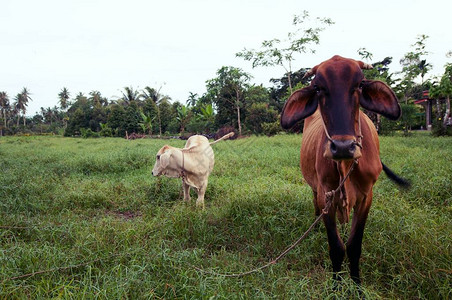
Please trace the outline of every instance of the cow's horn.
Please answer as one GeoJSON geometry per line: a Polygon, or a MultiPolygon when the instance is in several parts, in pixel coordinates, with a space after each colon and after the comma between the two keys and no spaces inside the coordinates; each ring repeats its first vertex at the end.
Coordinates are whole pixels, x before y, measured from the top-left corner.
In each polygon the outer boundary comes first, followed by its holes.
{"type": "Polygon", "coordinates": [[[362,69],[373,69],[373,66],[369,64],[365,63],[363,63],[362,69]]]}
{"type": "Polygon", "coordinates": [[[311,77],[314,73],[312,69],[309,70],[304,74],[303,79],[311,77]]]}
{"type": "Polygon", "coordinates": [[[373,66],[369,64],[365,63],[361,61],[356,61],[362,70],[363,69],[373,69],[373,66]]]}

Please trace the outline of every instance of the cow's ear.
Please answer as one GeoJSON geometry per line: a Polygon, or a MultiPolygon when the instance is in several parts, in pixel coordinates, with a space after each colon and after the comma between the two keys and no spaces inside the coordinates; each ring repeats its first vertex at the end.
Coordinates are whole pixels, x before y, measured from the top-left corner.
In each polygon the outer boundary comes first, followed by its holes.
{"type": "Polygon", "coordinates": [[[392,89],[384,83],[380,81],[363,80],[361,85],[362,91],[360,99],[360,103],[362,107],[373,112],[380,114],[386,117],[391,120],[397,120],[401,115],[401,109],[396,96],[392,89]]]}
{"type": "Polygon", "coordinates": [[[315,88],[313,86],[309,86],[302,89],[295,91],[289,98],[286,102],[283,108],[281,115],[281,124],[282,128],[287,129],[292,127],[299,121],[311,115],[316,111],[318,104],[315,88]]]}
{"type": "Polygon", "coordinates": [[[162,168],[167,168],[169,164],[171,155],[171,150],[168,150],[166,151],[160,155],[160,164],[162,168]]]}

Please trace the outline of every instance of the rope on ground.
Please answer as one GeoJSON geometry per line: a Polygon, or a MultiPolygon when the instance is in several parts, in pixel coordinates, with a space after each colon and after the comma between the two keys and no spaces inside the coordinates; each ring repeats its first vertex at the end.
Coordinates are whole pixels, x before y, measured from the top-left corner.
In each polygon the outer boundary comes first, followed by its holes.
{"type": "Polygon", "coordinates": [[[54,272],[58,272],[83,267],[89,265],[118,256],[119,254],[112,254],[110,255],[105,257],[99,258],[81,263],[79,264],[61,267],[57,267],[49,269],[37,271],[17,276],[13,277],[6,278],[1,281],[1,283],[8,282],[6,281],[11,281],[32,277],[37,275],[49,273],[54,272]]]}
{"type": "Polygon", "coordinates": [[[302,241],[306,238],[306,237],[312,230],[317,223],[321,220],[322,216],[328,214],[329,209],[334,200],[335,194],[339,192],[352,172],[354,168],[358,163],[358,161],[356,158],[351,165],[347,173],[344,177],[340,182],[338,187],[334,190],[325,193],[325,198],[326,204],[322,211],[322,212],[302,236],[291,245],[282,252],[278,257],[273,260],[262,266],[246,272],[231,274],[218,273],[213,271],[205,270],[195,266],[191,266],[195,269],[203,273],[212,275],[220,277],[241,277],[252,274],[267,268],[275,264],[286,255],[302,241]]]}
{"type": "Polygon", "coordinates": [[[241,277],[252,274],[265,269],[275,264],[286,255],[302,241],[306,238],[307,235],[311,232],[314,227],[321,219],[324,213],[321,213],[317,218],[312,224],[304,233],[304,234],[291,245],[287,248],[277,257],[273,260],[262,266],[246,272],[232,274],[228,274],[218,273],[213,271],[205,270],[195,266],[191,266],[195,269],[203,273],[212,275],[220,277],[241,277]]]}

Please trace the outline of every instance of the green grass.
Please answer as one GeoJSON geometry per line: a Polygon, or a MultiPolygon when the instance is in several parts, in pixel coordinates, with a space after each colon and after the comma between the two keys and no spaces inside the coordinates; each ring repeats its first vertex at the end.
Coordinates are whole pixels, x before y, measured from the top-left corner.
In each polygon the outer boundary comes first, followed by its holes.
{"type": "MultiPolygon", "coordinates": [[[[236,273],[259,267],[278,255],[305,231],[314,220],[311,191],[302,178],[299,168],[300,135],[283,135],[272,137],[254,137],[218,143],[214,147],[216,162],[206,194],[206,211],[198,211],[193,203],[184,205],[180,179],[153,178],[151,172],[157,150],[166,143],[181,147],[184,141],[102,139],[78,139],[55,137],[0,137],[0,262],[0,299],[45,298],[134,299],[138,298],[193,299],[320,299],[357,298],[359,291],[349,278],[346,263],[340,288],[334,290],[326,236],[323,225],[318,227],[284,259],[267,270],[243,278],[224,278],[199,272],[193,266],[222,273],[236,273]],[[45,273],[18,279],[11,278],[48,269],[45,273]]],[[[374,200],[366,227],[361,264],[363,285],[362,292],[368,299],[451,298],[452,255],[451,251],[452,229],[452,138],[432,138],[428,135],[416,134],[410,137],[381,137],[382,160],[398,174],[412,180],[412,189],[405,192],[399,190],[382,174],[374,189],[374,200]]],[[[342,236],[347,237],[350,224],[341,228],[342,236]]]]}

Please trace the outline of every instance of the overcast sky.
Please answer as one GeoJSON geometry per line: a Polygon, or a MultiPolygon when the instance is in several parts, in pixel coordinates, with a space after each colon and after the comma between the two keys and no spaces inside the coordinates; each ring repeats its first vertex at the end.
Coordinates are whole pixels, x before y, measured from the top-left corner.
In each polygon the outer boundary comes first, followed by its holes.
{"type": "Polygon", "coordinates": [[[452,0],[408,1],[386,0],[371,1],[271,0],[160,0],[129,0],[125,1],[107,0],[0,0],[0,91],[6,91],[11,99],[24,87],[28,87],[33,100],[28,107],[28,115],[32,115],[42,107],[52,107],[58,104],[58,93],[66,86],[73,97],[80,92],[86,94],[96,89],[109,99],[121,96],[121,90],[127,85],[139,90],[147,86],[162,87],[161,92],[171,97],[173,101],[185,102],[190,92],[202,95],[205,91],[205,81],[215,77],[216,71],[223,66],[237,66],[254,76],[253,83],[271,86],[268,79],[281,77],[285,72],[281,67],[252,69],[250,63],[234,56],[244,48],[258,48],[263,40],[285,37],[288,32],[293,30],[292,23],[293,16],[307,10],[314,17],[329,17],[336,23],[321,34],[321,42],[315,54],[297,56],[292,69],[311,67],[336,54],[358,59],[357,49],[364,47],[374,55],[373,62],[391,55],[394,59],[390,71],[400,71],[399,59],[408,52],[419,34],[428,34],[427,50],[431,52],[427,59],[435,66],[432,75],[442,75],[444,63],[452,61],[444,55],[452,48],[452,38],[450,20],[452,0]]]}

